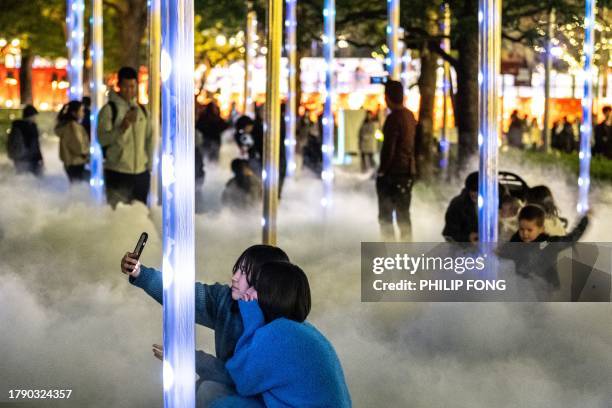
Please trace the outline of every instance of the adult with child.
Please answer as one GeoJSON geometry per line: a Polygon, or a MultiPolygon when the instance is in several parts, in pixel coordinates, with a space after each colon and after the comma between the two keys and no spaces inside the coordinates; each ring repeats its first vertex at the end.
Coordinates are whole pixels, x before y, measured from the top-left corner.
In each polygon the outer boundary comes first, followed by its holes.
{"type": "Polygon", "coordinates": [[[34,106],[30,105],[26,105],[23,110],[22,115],[22,119],[14,120],[11,125],[11,128],[7,140],[7,152],[9,157],[13,162],[17,173],[31,173],[37,176],[42,175],[43,169],[43,157],[40,149],[39,134],[38,128],[36,122],[38,112],[34,106]]]}
{"type": "Polygon", "coordinates": [[[226,367],[235,383],[239,395],[225,397],[214,402],[212,408],[239,407],[327,407],[342,408],[351,406],[351,399],[340,362],[332,345],[315,327],[306,321],[311,307],[310,289],[307,277],[299,267],[288,262],[271,262],[263,265],[254,281],[252,289],[247,291],[238,302],[244,325],[244,332],[237,344],[234,356],[228,360],[226,367]]]}
{"type": "MultiPolygon", "coordinates": [[[[224,366],[225,362],[233,355],[237,342],[243,332],[243,321],[237,302],[253,284],[263,264],[272,261],[289,261],[287,254],[280,248],[267,245],[255,245],[246,249],[235,262],[229,285],[217,283],[213,284],[195,283],[195,322],[214,330],[216,357],[202,351],[196,351],[196,371],[200,377],[197,390],[198,406],[206,406],[219,397],[234,394],[235,390],[224,366]]],[[[155,269],[141,265],[132,253],[126,253],[121,261],[121,271],[128,276],[131,284],[142,289],[160,304],[163,304],[163,292],[162,273],[155,269]]],[[[154,353],[161,353],[160,347],[154,347],[154,353]]]]}
{"type": "Polygon", "coordinates": [[[90,174],[85,167],[89,160],[90,152],[89,140],[86,128],[81,123],[85,114],[83,102],[73,100],[63,106],[58,115],[55,130],[56,135],[60,138],[59,149],[59,156],[64,165],[64,168],[71,183],[89,181],[90,174]]]}
{"type": "Polygon", "coordinates": [[[384,138],[380,155],[380,163],[377,173],[376,187],[379,211],[378,218],[382,237],[386,240],[395,241],[394,226],[394,213],[402,241],[412,241],[412,231],[410,215],[411,193],[416,173],[415,142],[416,125],[417,123],[413,113],[404,106],[404,97],[403,86],[399,81],[389,80],[385,85],[385,99],[387,106],[391,111],[383,126],[383,132],[384,138]]]}
{"type": "Polygon", "coordinates": [[[118,92],[110,90],[108,103],[100,110],[98,120],[98,138],[105,154],[104,171],[107,200],[114,208],[119,202],[130,203],[135,199],[146,204],[150,186],[150,173],[153,163],[153,144],[151,123],[146,108],[137,102],[138,86],[138,76],[136,70],[130,67],[122,67],[118,73],[118,92]]]}

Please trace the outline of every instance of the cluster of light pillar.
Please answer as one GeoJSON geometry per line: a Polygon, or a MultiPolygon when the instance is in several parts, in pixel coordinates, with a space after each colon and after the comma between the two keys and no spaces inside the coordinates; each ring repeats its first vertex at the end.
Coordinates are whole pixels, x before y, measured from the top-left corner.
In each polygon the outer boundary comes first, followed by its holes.
{"type": "Polygon", "coordinates": [[[478,76],[479,88],[479,125],[478,142],[480,159],[479,164],[479,186],[478,197],[479,241],[485,243],[493,243],[497,241],[498,233],[498,156],[499,116],[498,95],[500,83],[501,25],[501,0],[479,0],[478,20],[479,24],[479,72],[478,76]]]}
{"type": "Polygon", "coordinates": [[[584,214],[589,208],[589,201],[588,197],[590,184],[591,137],[593,130],[592,115],[593,93],[593,67],[594,45],[595,19],[595,0],[586,0],[584,31],[584,43],[583,47],[584,59],[584,86],[582,104],[582,118],[580,142],[579,163],[579,175],[578,182],[579,192],[577,210],[580,214],[584,214]]]}
{"type": "Polygon", "coordinates": [[[264,141],[264,154],[263,158],[264,168],[262,177],[264,186],[263,191],[263,243],[276,246],[276,226],[277,216],[279,179],[280,129],[281,122],[280,111],[280,69],[282,41],[283,4],[282,0],[268,0],[267,42],[268,46],[266,69],[267,69],[264,141]]]}
{"type": "Polygon", "coordinates": [[[67,7],[66,24],[68,36],[67,44],[68,52],[68,64],[67,68],[68,80],[70,85],[69,90],[69,100],[82,100],[83,94],[83,72],[84,60],[83,56],[84,26],[84,15],[85,5],[84,0],[67,0],[67,7]]]}
{"type": "Polygon", "coordinates": [[[323,12],[324,20],[323,49],[323,55],[325,62],[325,99],[323,116],[322,121],[323,128],[322,147],[322,154],[323,160],[322,164],[323,196],[320,203],[325,207],[331,205],[333,181],[334,176],[333,167],[334,143],[334,127],[333,100],[335,95],[334,66],[335,36],[335,0],[325,0],[323,12]]]}
{"type": "Polygon", "coordinates": [[[296,33],[297,22],[296,17],[296,6],[297,0],[286,0],[285,37],[285,49],[288,62],[288,85],[287,100],[285,112],[285,138],[286,164],[287,166],[286,173],[289,178],[294,175],[296,168],[295,154],[296,144],[296,132],[297,128],[296,124],[298,100],[297,99],[297,56],[296,33]]]}
{"type": "Polygon", "coordinates": [[[390,79],[398,80],[401,66],[400,62],[399,43],[399,24],[400,4],[399,0],[387,0],[387,8],[388,22],[386,30],[388,52],[386,62],[388,74],[390,79]]]}
{"type": "Polygon", "coordinates": [[[104,188],[103,157],[102,150],[98,141],[97,130],[97,124],[98,114],[104,103],[104,98],[105,87],[103,81],[103,17],[102,0],[92,0],[91,35],[91,57],[92,63],[91,88],[91,108],[90,119],[91,129],[90,152],[90,184],[92,195],[95,201],[100,204],[104,202],[104,188]]]}
{"type": "Polygon", "coordinates": [[[194,17],[193,0],[161,0],[161,29],[162,35],[161,48],[162,110],[162,211],[163,233],[163,344],[164,348],[163,371],[164,407],[195,407],[195,342],[194,321],[195,317],[194,298],[195,267],[194,250],[194,115],[194,48],[193,33],[194,17]]]}

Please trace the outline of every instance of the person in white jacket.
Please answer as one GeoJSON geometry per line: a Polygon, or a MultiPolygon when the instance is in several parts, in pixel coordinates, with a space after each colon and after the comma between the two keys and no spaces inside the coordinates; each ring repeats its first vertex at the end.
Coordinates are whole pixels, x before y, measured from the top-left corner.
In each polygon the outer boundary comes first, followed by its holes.
{"type": "Polygon", "coordinates": [[[89,181],[90,173],[86,170],[85,166],[89,159],[89,139],[86,129],[80,124],[84,116],[84,107],[81,101],[73,100],[63,106],[58,115],[55,131],[56,135],[60,138],[59,149],[59,156],[64,165],[64,168],[71,183],[85,181],[89,181]]]}
{"type": "Polygon", "coordinates": [[[107,200],[114,208],[118,202],[131,203],[134,199],[146,204],[150,185],[150,173],[153,163],[153,150],[151,122],[145,107],[137,103],[138,84],[137,79],[137,72],[131,67],[122,67],[118,73],[118,92],[110,91],[109,96],[109,102],[103,106],[99,113],[97,127],[99,140],[105,156],[104,166],[107,200]]]}

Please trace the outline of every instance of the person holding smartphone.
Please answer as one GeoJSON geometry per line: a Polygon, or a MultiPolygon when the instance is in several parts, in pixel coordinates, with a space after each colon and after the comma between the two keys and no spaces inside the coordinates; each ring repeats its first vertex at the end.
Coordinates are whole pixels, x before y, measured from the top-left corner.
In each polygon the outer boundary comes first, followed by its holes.
{"type": "Polygon", "coordinates": [[[122,67],[118,73],[118,92],[110,91],[108,103],[101,108],[98,118],[98,136],[105,155],[104,166],[106,191],[108,203],[114,208],[118,202],[131,203],[134,199],[146,204],[150,185],[150,173],[153,163],[153,148],[151,123],[145,106],[137,104],[138,88],[138,76],[136,70],[130,67],[122,67]]]}
{"type": "MultiPolygon", "coordinates": [[[[213,284],[195,283],[195,322],[214,330],[216,357],[202,351],[196,351],[196,371],[200,377],[197,386],[197,396],[198,406],[207,406],[213,401],[223,396],[235,394],[233,382],[227,373],[225,366],[226,361],[233,356],[236,345],[244,329],[243,323],[237,301],[253,286],[255,277],[259,274],[262,264],[273,261],[289,261],[287,254],[280,248],[267,245],[255,245],[246,249],[235,262],[229,284],[213,284]]],[[[162,273],[155,269],[141,265],[135,253],[127,252],[121,260],[121,271],[128,276],[131,284],[142,289],[160,304],[163,304],[163,294],[162,273]]],[[[154,345],[153,351],[159,358],[163,352],[160,346],[154,345]]]]}

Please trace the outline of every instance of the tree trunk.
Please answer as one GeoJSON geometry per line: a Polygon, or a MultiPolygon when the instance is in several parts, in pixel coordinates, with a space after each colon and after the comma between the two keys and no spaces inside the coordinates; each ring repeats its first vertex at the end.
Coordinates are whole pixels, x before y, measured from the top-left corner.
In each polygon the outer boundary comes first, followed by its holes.
{"type": "MultiPolygon", "coordinates": [[[[421,63],[421,70],[418,82],[420,95],[419,116],[417,132],[416,148],[417,154],[417,165],[420,178],[425,181],[431,180],[434,170],[433,161],[434,157],[433,153],[434,143],[434,112],[437,72],[437,55],[430,52],[427,42],[422,47],[420,55],[421,63]]],[[[429,35],[434,36],[438,35],[439,29],[437,23],[439,6],[435,4],[427,9],[428,25],[426,28],[429,35]]]]}
{"type": "Polygon", "coordinates": [[[125,12],[118,13],[117,17],[119,30],[120,47],[120,59],[122,66],[129,66],[137,70],[142,63],[140,46],[147,26],[147,0],[132,0],[130,1],[125,1],[125,12]]]}
{"type": "Polygon", "coordinates": [[[32,85],[32,67],[33,57],[28,50],[22,50],[21,62],[21,66],[19,72],[20,99],[22,105],[29,104],[33,104],[32,85]]]}
{"type": "Polygon", "coordinates": [[[478,27],[476,18],[477,12],[477,3],[473,0],[469,0],[464,3],[464,8],[457,13],[457,18],[463,26],[457,30],[459,34],[457,39],[458,61],[456,68],[457,79],[456,114],[455,118],[458,129],[458,170],[463,170],[471,158],[477,151],[478,112],[478,27]]]}

